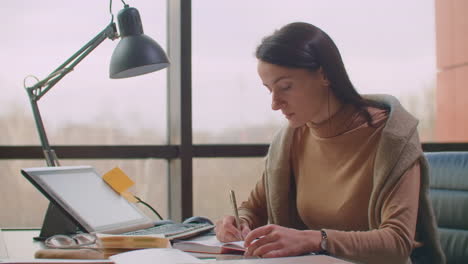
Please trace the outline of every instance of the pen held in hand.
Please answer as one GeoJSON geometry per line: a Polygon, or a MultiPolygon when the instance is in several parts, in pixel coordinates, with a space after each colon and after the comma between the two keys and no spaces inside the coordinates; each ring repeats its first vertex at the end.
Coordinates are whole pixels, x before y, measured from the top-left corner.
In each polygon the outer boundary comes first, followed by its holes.
{"type": "Polygon", "coordinates": [[[231,204],[232,206],[235,219],[235,224],[237,228],[237,229],[241,230],[241,225],[238,212],[236,199],[235,194],[233,190],[230,190],[230,196],[231,204]]]}

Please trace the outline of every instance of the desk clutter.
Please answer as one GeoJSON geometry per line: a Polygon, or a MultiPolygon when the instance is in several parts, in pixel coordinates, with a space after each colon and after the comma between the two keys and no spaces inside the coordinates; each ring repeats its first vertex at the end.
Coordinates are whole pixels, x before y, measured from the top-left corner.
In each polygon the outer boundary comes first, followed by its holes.
{"type": "MultiPolygon", "coordinates": [[[[186,240],[176,240],[172,241],[168,238],[153,236],[130,236],[97,234],[95,240],[88,238],[86,239],[74,238],[78,242],[74,244],[69,243],[62,234],[52,238],[44,244],[50,248],[38,250],[35,254],[35,258],[40,259],[57,259],[66,260],[62,263],[74,263],[80,260],[107,260],[111,263],[119,264],[136,263],[155,263],[155,258],[160,263],[204,263],[203,258],[216,258],[222,254],[241,254],[236,258],[241,258],[244,251],[243,242],[226,244],[218,241],[214,235],[207,235],[186,240]],[[200,257],[192,252],[201,253],[206,253],[204,257],[200,257]],[[94,241],[93,245],[87,242],[94,241]],[[50,242],[50,240],[55,241],[55,244],[50,242]]],[[[95,235],[89,234],[84,234],[83,237],[89,237],[95,235]]]]}
{"type": "MultiPolygon", "coordinates": [[[[154,264],[159,263],[175,264],[178,263],[208,263],[231,264],[281,264],[285,263],[292,264],[312,263],[317,264],[348,264],[352,263],[329,256],[321,255],[309,255],[294,257],[264,259],[248,257],[247,258],[242,255],[222,254],[198,254],[189,252],[185,252],[174,248],[176,241],[171,241],[173,248],[158,248],[136,249],[112,255],[105,259],[101,249],[81,248],[57,249],[40,249],[44,246],[43,242],[35,241],[31,239],[37,235],[39,231],[23,230],[8,230],[3,232],[8,253],[7,255],[0,259],[0,264],[75,264],[79,263],[98,264],[122,264],[137,263],[141,264],[150,263],[154,264]],[[37,257],[41,258],[34,258],[34,251],[37,257]]],[[[184,240],[187,242],[194,239],[184,240]]]]}
{"type": "Polygon", "coordinates": [[[222,243],[213,235],[205,235],[185,240],[171,240],[167,238],[158,236],[130,236],[126,235],[88,234],[79,234],[81,235],[71,237],[63,235],[55,235],[44,242],[47,249],[41,249],[36,252],[35,258],[62,259],[107,259],[114,255],[136,250],[152,248],[172,248],[187,252],[212,254],[213,257],[217,254],[228,254],[243,255],[245,249],[242,241],[227,243],[222,243]]]}
{"type": "Polygon", "coordinates": [[[153,248],[171,248],[170,240],[167,238],[155,236],[130,236],[99,234],[95,235],[89,234],[85,234],[88,236],[93,236],[96,238],[90,243],[80,243],[81,241],[71,236],[70,239],[75,239],[76,243],[70,243],[64,238],[68,236],[59,235],[52,237],[45,241],[45,245],[48,249],[41,249],[36,252],[35,256],[36,258],[63,259],[106,259],[113,255],[140,249],[153,248]]]}
{"type": "MultiPolygon", "coordinates": [[[[126,235],[90,234],[85,233],[73,236],[57,235],[49,238],[44,244],[48,248],[38,250],[35,254],[35,258],[46,259],[112,259],[112,256],[119,255],[131,251],[156,248],[161,249],[167,249],[171,248],[185,252],[192,256],[201,256],[207,258],[214,258],[218,259],[219,256],[238,255],[238,258],[243,256],[245,249],[242,241],[227,243],[222,243],[213,235],[202,235],[194,238],[182,240],[171,240],[167,238],[159,236],[130,236],[126,235]]],[[[162,251],[168,253],[174,251],[162,251]]],[[[137,253],[141,255],[147,253],[137,253]]]]}

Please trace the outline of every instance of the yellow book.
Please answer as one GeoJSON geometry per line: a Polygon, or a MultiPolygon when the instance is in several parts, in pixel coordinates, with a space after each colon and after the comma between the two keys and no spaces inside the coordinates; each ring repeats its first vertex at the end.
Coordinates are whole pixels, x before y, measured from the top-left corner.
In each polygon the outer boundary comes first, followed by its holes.
{"type": "Polygon", "coordinates": [[[141,249],[154,248],[171,248],[171,244],[169,239],[161,237],[149,235],[147,236],[139,236],[119,235],[97,234],[98,238],[97,246],[103,254],[104,258],[108,258],[111,256],[125,252],[130,251],[141,249]]]}
{"type": "Polygon", "coordinates": [[[160,237],[150,236],[138,236],[116,235],[98,235],[98,243],[100,248],[107,249],[113,248],[114,249],[130,249],[153,248],[170,248],[171,246],[169,239],[160,237]]]}

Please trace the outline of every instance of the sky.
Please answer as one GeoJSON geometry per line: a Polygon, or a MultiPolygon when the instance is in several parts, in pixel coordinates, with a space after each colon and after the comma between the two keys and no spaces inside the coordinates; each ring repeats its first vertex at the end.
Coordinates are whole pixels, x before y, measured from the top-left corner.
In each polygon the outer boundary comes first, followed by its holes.
{"type": "MultiPolygon", "coordinates": [[[[386,1],[364,0],[342,1],[291,0],[286,2],[278,0],[234,1],[192,0],[192,34],[193,126],[195,131],[221,131],[226,128],[264,124],[270,122],[280,122],[282,116],[270,109],[270,96],[256,75],[256,60],[252,54],[262,38],[287,23],[298,21],[308,22],[320,27],[330,35],[340,49],[344,62],[352,81],[360,93],[389,93],[399,97],[418,93],[435,85],[435,45],[434,2],[426,0],[402,0],[386,1]]],[[[2,3],[1,32],[10,41],[1,41],[0,53],[3,70],[0,74],[0,85],[2,92],[0,99],[0,115],[22,110],[26,116],[32,116],[23,82],[26,76],[32,74],[42,79],[106,26],[110,22],[109,3],[105,1],[16,0],[2,3]]],[[[166,125],[166,70],[142,76],[120,80],[108,79],[108,63],[117,41],[106,40],[39,101],[46,128],[58,128],[70,122],[118,121],[123,129],[152,128],[164,131],[166,125]]],[[[145,33],[154,39],[167,51],[166,26],[166,1],[129,0],[125,2],[139,10],[142,18],[145,33]]],[[[121,1],[113,1],[113,12],[115,16],[122,7],[121,1]]],[[[35,82],[30,77],[26,85],[31,85],[35,82]]]]}

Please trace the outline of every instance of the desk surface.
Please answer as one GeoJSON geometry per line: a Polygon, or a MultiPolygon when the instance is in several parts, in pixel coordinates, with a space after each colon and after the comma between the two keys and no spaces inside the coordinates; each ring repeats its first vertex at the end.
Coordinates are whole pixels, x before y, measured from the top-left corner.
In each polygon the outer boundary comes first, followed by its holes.
{"type": "Polygon", "coordinates": [[[2,233],[6,248],[8,258],[13,259],[20,259],[29,260],[34,258],[34,253],[43,247],[41,242],[34,241],[32,237],[38,236],[40,231],[38,230],[2,230],[1,233],[2,233]]]}
{"type": "MultiPolygon", "coordinates": [[[[1,230],[0,236],[2,234],[5,244],[8,258],[16,260],[30,260],[34,259],[34,254],[38,249],[44,248],[42,243],[32,239],[34,237],[39,235],[39,230],[1,230]]],[[[296,263],[298,264],[305,263],[314,264],[312,263],[323,264],[351,264],[351,262],[347,262],[342,260],[327,256],[319,255],[316,256],[310,255],[309,256],[297,257],[292,257],[285,261],[285,259],[249,259],[229,260],[228,264],[251,264],[258,263],[265,264],[288,263],[296,263]]],[[[218,262],[219,263],[224,263],[222,255],[218,260],[214,259],[208,260],[203,260],[209,263],[218,262]]],[[[4,256],[0,256],[0,258],[4,256]]]]}

